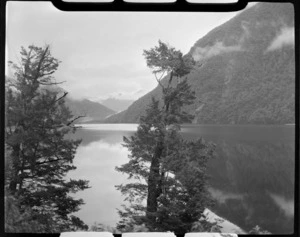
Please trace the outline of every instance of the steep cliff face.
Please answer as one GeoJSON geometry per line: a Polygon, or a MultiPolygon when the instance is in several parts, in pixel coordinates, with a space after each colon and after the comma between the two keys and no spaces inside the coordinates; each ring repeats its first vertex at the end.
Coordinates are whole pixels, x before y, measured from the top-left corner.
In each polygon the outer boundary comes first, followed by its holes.
{"type": "MultiPolygon", "coordinates": [[[[189,112],[195,114],[195,123],[218,124],[277,124],[294,123],[295,59],[294,34],[294,12],[293,5],[288,3],[259,3],[244,11],[229,21],[214,29],[194,44],[189,53],[197,62],[197,66],[188,76],[189,82],[196,93],[197,99],[193,105],[186,108],[189,112]]],[[[161,91],[158,87],[133,103],[127,110],[110,117],[106,122],[138,122],[139,118],[144,112],[152,96],[161,98],[161,91]]]]}

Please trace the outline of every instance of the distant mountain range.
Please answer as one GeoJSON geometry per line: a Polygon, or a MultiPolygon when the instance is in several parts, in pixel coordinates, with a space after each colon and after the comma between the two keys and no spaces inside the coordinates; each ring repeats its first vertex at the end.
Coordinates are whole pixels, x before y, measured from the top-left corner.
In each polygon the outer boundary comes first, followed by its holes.
{"type": "Polygon", "coordinates": [[[119,112],[127,109],[134,101],[135,100],[124,100],[113,98],[108,98],[102,101],[101,100],[101,104],[115,111],[119,112]]]}
{"type": "Polygon", "coordinates": [[[85,116],[84,118],[80,118],[77,122],[84,123],[101,123],[107,118],[112,115],[117,113],[118,111],[122,111],[128,108],[133,101],[131,100],[124,100],[113,98],[109,98],[100,102],[97,102],[86,99],[80,100],[75,100],[67,96],[65,102],[66,100],[66,105],[70,108],[73,114],[77,116],[83,115],[85,116]]]}
{"type": "Polygon", "coordinates": [[[72,112],[74,116],[86,116],[82,118],[81,118],[75,122],[84,123],[88,123],[103,122],[104,119],[110,115],[117,113],[114,110],[110,109],[103,105],[97,102],[94,102],[86,99],[80,100],[74,100],[70,98],[67,96],[65,100],[66,104],[70,109],[72,112]]]}
{"type": "MultiPolygon", "coordinates": [[[[197,99],[194,104],[184,109],[195,115],[194,123],[205,124],[280,124],[295,123],[295,58],[294,35],[294,12],[293,5],[289,3],[259,3],[245,10],[227,22],[214,29],[196,42],[189,52],[197,62],[197,66],[188,76],[188,81],[196,93],[197,99]]],[[[162,91],[159,86],[136,101],[126,110],[111,116],[104,121],[112,123],[127,123],[138,122],[141,115],[143,115],[152,97],[161,98],[162,91]]],[[[162,80],[168,80],[167,76],[162,80]]]]}
{"type": "MultiPolygon", "coordinates": [[[[74,117],[80,116],[84,116],[84,117],[77,119],[75,123],[100,123],[102,122],[109,116],[116,113],[117,112],[113,110],[109,108],[108,108],[100,103],[88,100],[89,99],[74,99],[68,95],[65,98],[65,100],[66,106],[70,109],[74,117]]],[[[57,85],[51,85],[49,86],[45,86],[46,89],[49,90],[53,91],[58,92],[62,94],[67,91],[57,85]]]]}
{"type": "MultiPolygon", "coordinates": [[[[125,110],[133,101],[131,100],[124,100],[112,98],[108,98],[101,103],[93,101],[86,99],[74,99],[68,95],[65,98],[65,102],[71,111],[74,116],[85,116],[75,121],[78,123],[100,123],[104,121],[108,116],[115,114],[119,111],[125,110]]],[[[47,86],[43,86],[40,88],[41,90],[46,89],[52,91],[58,92],[62,95],[66,91],[62,88],[56,85],[49,85],[47,86]]],[[[5,75],[5,86],[8,87],[10,83],[15,83],[14,78],[5,75]]]]}

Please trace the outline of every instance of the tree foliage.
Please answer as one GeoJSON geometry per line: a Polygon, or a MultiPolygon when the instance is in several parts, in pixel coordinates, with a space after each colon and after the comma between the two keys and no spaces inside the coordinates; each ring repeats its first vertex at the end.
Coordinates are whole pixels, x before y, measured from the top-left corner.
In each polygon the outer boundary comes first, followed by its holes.
{"type": "Polygon", "coordinates": [[[51,224],[49,220],[47,223],[47,225],[42,223],[37,214],[35,213],[28,207],[20,209],[19,204],[17,199],[10,195],[5,195],[5,231],[9,233],[15,232],[28,233],[47,232],[48,229],[50,231],[51,224]]]}
{"type": "Polygon", "coordinates": [[[76,200],[68,194],[88,188],[88,182],[84,180],[66,180],[65,175],[76,168],[72,163],[80,140],[65,139],[67,135],[77,129],[72,123],[76,120],[66,106],[64,98],[68,93],[60,93],[51,89],[49,85],[57,85],[52,75],[61,63],[56,58],[52,57],[49,46],[42,48],[30,45],[27,50],[22,46],[20,64],[11,63],[14,73],[13,81],[7,82],[6,93],[6,112],[5,139],[7,168],[6,177],[6,190],[18,200],[18,205],[21,211],[26,207],[30,208],[32,212],[39,216],[38,221],[54,222],[56,226],[51,226],[51,232],[56,232],[71,228],[69,223],[76,223],[85,228],[78,218],[69,215],[79,210],[79,206],[83,204],[83,199],[76,200]]]}
{"type": "Polygon", "coordinates": [[[181,52],[159,41],[159,46],[143,52],[149,68],[151,68],[163,92],[163,97],[161,101],[154,98],[147,109],[145,115],[141,117],[137,132],[131,137],[124,137],[124,145],[130,152],[128,163],[116,168],[119,172],[125,173],[136,182],[118,185],[117,189],[127,196],[125,200],[129,202],[129,206],[123,205],[124,209],[119,211],[121,219],[117,228],[129,230],[138,225],[143,225],[151,231],[174,231],[178,233],[183,233],[191,230],[192,224],[200,219],[205,207],[211,205],[211,199],[207,189],[207,182],[206,167],[208,159],[213,155],[213,145],[205,142],[202,138],[194,141],[187,141],[183,139],[180,132],[181,124],[192,120],[193,116],[182,109],[186,105],[193,104],[195,96],[184,76],[192,70],[194,62],[191,56],[187,55],[183,56],[181,52]],[[167,82],[161,83],[164,74],[169,74],[167,82]]]}
{"type": "Polygon", "coordinates": [[[256,226],[252,228],[249,232],[249,234],[254,235],[267,234],[271,234],[270,232],[261,228],[260,226],[256,225],[256,226]]]}
{"type": "Polygon", "coordinates": [[[116,233],[117,231],[116,229],[108,225],[103,224],[101,223],[95,222],[90,226],[89,231],[96,232],[103,232],[108,231],[106,232],[116,233]]]}

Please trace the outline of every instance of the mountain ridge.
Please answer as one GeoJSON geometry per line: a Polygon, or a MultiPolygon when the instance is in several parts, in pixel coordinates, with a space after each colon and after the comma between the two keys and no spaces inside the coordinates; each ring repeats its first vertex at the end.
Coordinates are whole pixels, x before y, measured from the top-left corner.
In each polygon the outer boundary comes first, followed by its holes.
{"type": "Polygon", "coordinates": [[[107,117],[117,112],[115,112],[115,111],[109,108],[108,108],[100,103],[91,101],[87,99],[79,100],[75,100],[71,99],[67,96],[65,99],[66,104],[72,112],[73,116],[86,116],[75,121],[78,123],[86,123],[101,122],[107,117]]]}
{"type": "MultiPolygon", "coordinates": [[[[116,113],[117,112],[113,110],[109,108],[108,108],[100,103],[96,102],[86,99],[76,100],[71,97],[67,94],[64,99],[65,101],[66,106],[71,110],[73,116],[75,117],[80,116],[84,116],[75,121],[77,122],[75,123],[92,123],[103,122],[105,118],[111,115],[116,113]]],[[[47,90],[58,93],[60,95],[62,95],[67,92],[62,88],[57,85],[42,85],[39,89],[42,94],[44,92],[43,91],[47,90]]],[[[7,90],[11,83],[12,84],[16,83],[15,79],[13,77],[5,76],[5,86],[7,90]]]]}
{"type": "MultiPolygon", "coordinates": [[[[189,112],[195,115],[194,123],[205,124],[281,124],[294,123],[295,109],[295,66],[294,33],[294,11],[291,3],[258,3],[250,8],[240,13],[228,21],[212,30],[194,44],[189,52],[197,62],[195,69],[189,74],[187,78],[190,84],[195,91],[197,99],[194,104],[185,108],[189,112]]],[[[109,117],[105,122],[114,123],[136,123],[143,114],[152,97],[161,98],[162,91],[158,85],[156,88],[136,101],[126,110],[109,117]]],[[[167,75],[163,80],[167,80],[167,75]]]]}

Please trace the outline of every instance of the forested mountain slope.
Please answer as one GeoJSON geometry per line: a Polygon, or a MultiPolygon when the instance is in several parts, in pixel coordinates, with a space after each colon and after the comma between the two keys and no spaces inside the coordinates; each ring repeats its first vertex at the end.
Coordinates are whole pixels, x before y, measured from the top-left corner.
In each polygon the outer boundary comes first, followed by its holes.
{"type": "Polygon", "coordinates": [[[88,122],[92,123],[93,122],[101,122],[108,116],[115,113],[116,112],[112,110],[101,104],[100,103],[91,101],[86,99],[80,100],[74,100],[70,98],[67,96],[65,102],[66,100],[66,104],[70,109],[75,116],[86,116],[76,121],[81,123],[88,122]]]}
{"type": "MultiPolygon", "coordinates": [[[[196,93],[197,99],[193,105],[185,109],[195,114],[195,123],[208,124],[279,124],[294,123],[295,105],[295,59],[294,36],[294,12],[293,5],[288,3],[259,3],[242,12],[224,24],[214,29],[205,36],[196,42],[189,52],[197,62],[197,66],[188,76],[188,80],[196,93]]],[[[161,97],[161,91],[159,86],[136,101],[125,111],[109,117],[105,122],[138,122],[150,101],[152,96],[161,97]]]]}

